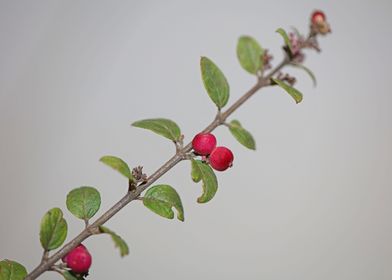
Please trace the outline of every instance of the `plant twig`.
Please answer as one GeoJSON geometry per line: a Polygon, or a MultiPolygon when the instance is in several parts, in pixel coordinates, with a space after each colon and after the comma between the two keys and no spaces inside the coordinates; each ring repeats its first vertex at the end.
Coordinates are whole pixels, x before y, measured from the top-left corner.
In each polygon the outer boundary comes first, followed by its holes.
{"type": "MultiPolygon", "coordinates": [[[[41,262],[37,267],[26,276],[25,280],[31,280],[35,279],[45,272],[51,269],[55,263],[83,241],[95,233],[99,231],[99,227],[105,223],[124,207],[134,200],[138,200],[141,193],[181,161],[185,159],[183,155],[190,152],[192,149],[192,144],[191,142],[180,149],[177,149],[176,154],[151,175],[147,179],[147,180],[136,186],[134,190],[127,193],[121,200],[116,203],[93,223],[89,225],[79,234],[50,257],[45,260],[45,262],[41,262]]],[[[262,78],[258,77],[257,83],[248,91],[235,102],[224,112],[219,112],[217,116],[202,132],[211,132],[219,126],[224,124],[227,118],[233,113],[258,91],[263,87],[270,85],[270,78],[288,64],[290,63],[290,59],[286,55],[282,62],[279,64],[264,77],[262,78]]]]}

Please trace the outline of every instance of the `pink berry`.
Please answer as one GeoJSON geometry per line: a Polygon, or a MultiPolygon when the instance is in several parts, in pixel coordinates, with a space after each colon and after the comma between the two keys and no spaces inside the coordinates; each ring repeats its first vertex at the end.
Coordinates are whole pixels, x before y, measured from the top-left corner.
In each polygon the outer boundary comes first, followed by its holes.
{"type": "Polygon", "coordinates": [[[90,254],[84,245],[80,244],[75,248],[71,251],[64,257],[62,259],[72,271],[78,274],[87,273],[90,267],[92,262],[92,258],[90,254]]]}
{"type": "Polygon", "coordinates": [[[210,133],[199,133],[193,138],[192,145],[194,151],[198,154],[204,156],[208,155],[213,151],[216,146],[217,141],[214,135],[210,133]]]}
{"type": "Polygon", "coordinates": [[[319,10],[317,10],[313,12],[311,18],[312,23],[316,25],[325,22],[326,18],[325,14],[321,11],[319,10]]]}
{"type": "Polygon", "coordinates": [[[210,155],[209,160],[211,167],[218,171],[223,171],[232,166],[232,163],[234,159],[233,153],[228,148],[224,147],[216,147],[212,152],[210,155]]]}

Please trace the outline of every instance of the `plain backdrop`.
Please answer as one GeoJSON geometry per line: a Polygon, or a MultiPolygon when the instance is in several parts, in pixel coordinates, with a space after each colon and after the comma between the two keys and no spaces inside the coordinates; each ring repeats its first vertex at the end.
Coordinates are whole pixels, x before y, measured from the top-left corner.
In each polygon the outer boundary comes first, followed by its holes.
{"type": "MultiPolygon", "coordinates": [[[[175,187],[181,195],[185,209],[185,222],[163,219],[136,202],[130,204],[106,224],[129,242],[130,256],[121,259],[108,236],[98,236],[84,242],[94,256],[90,279],[192,279],[345,280],[392,279],[392,148],[392,94],[390,88],[392,5],[390,1],[179,1],[43,1],[1,0],[0,7],[0,257],[18,260],[30,270],[39,263],[42,252],[38,236],[41,217],[50,207],[62,207],[69,225],[69,239],[83,229],[83,223],[72,216],[65,208],[65,194],[75,187],[90,185],[98,188],[102,196],[101,214],[124,195],[127,187],[123,178],[99,162],[100,156],[108,154],[120,156],[133,166],[142,164],[149,175],[175,152],[171,142],[150,132],[130,127],[131,121],[161,116],[175,120],[181,127],[187,141],[210,122],[216,113],[202,85],[199,69],[199,57],[205,55],[215,61],[226,75],[231,87],[231,103],[254,84],[255,79],[239,66],[235,52],[238,37],[245,34],[253,36],[274,55],[274,64],[282,58],[282,39],[274,30],[295,26],[303,32],[307,31],[310,13],[317,7],[326,12],[333,29],[332,35],[321,39],[322,54],[307,52],[306,65],[316,73],[319,84],[315,89],[306,73],[293,69],[286,69],[299,80],[296,87],[304,93],[304,101],[298,105],[279,88],[269,88],[261,91],[234,114],[257,140],[257,152],[247,150],[237,143],[224,126],[216,131],[219,144],[229,146],[235,153],[234,168],[218,174],[219,192],[209,204],[196,204],[202,186],[191,181],[189,162],[182,162],[158,181],[175,187]]],[[[49,272],[40,279],[60,279],[60,275],[49,272]]]]}

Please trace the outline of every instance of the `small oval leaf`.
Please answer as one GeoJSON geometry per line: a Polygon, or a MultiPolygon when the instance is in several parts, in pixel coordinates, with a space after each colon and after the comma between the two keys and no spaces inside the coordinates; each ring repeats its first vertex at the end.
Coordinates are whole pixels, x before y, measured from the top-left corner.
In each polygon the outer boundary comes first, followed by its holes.
{"type": "Polygon", "coordinates": [[[132,126],[147,129],[152,131],[171,140],[176,141],[178,141],[181,137],[181,131],[179,127],[175,122],[168,119],[161,118],[158,118],[154,119],[148,119],[137,121],[132,124],[132,126]]]}
{"type": "Polygon", "coordinates": [[[303,96],[301,92],[282,81],[278,79],[274,78],[271,78],[272,81],[282,88],[294,99],[297,104],[301,102],[303,98],[303,96]]]}
{"type": "Polygon", "coordinates": [[[62,273],[63,276],[65,280],[83,280],[85,279],[82,275],[76,274],[74,272],[66,270],[65,269],[62,273]]]}
{"type": "Polygon", "coordinates": [[[43,248],[48,251],[55,249],[61,246],[65,240],[67,235],[67,224],[63,216],[63,211],[59,208],[53,208],[46,213],[43,217],[41,221],[40,232],[40,241],[43,248]]]}
{"type": "Polygon", "coordinates": [[[218,185],[217,179],[215,174],[211,167],[203,161],[199,160],[192,160],[192,169],[191,173],[192,179],[195,183],[202,181],[203,194],[197,199],[197,203],[205,203],[211,200],[215,195],[217,191],[218,185]]]}
{"type": "Polygon", "coordinates": [[[312,80],[314,88],[315,87],[317,86],[317,82],[316,78],[314,74],[310,69],[303,65],[298,63],[291,63],[290,65],[294,66],[295,67],[299,68],[305,71],[310,77],[312,80]]]}
{"type": "Polygon", "coordinates": [[[253,137],[248,131],[243,128],[238,120],[232,120],[229,125],[229,129],[231,133],[237,140],[240,143],[244,146],[255,151],[256,147],[255,141],[253,137]]]}
{"type": "Polygon", "coordinates": [[[291,42],[288,35],[287,35],[286,31],[282,28],[279,28],[275,31],[278,33],[283,37],[285,44],[289,49],[289,50],[292,54],[292,47],[291,42]]]}
{"type": "Polygon", "coordinates": [[[112,239],[115,244],[115,247],[119,248],[120,253],[121,257],[125,256],[129,254],[129,248],[126,242],[118,235],[117,234],[106,227],[102,226],[99,227],[101,233],[105,233],[110,235],[112,239]]]}
{"type": "Polygon", "coordinates": [[[229,99],[230,88],[226,78],[222,72],[210,59],[206,57],[202,57],[200,61],[201,71],[203,83],[206,90],[211,99],[216,105],[220,109],[224,107],[227,103],[229,99]]]}
{"type": "Polygon", "coordinates": [[[257,74],[257,72],[263,68],[263,56],[264,52],[258,42],[253,38],[249,36],[243,36],[239,38],[237,46],[237,56],[239,60],[241,66],[247,71],[252,74],[257,74]]]}
{"type": "Polygon", "coordinates": [[[67,196],[66,203],[68,210],[76,217],[87,221],[96,214],[100,207],[101,201],[100,193],[96,189],[92,187],[87,186],[83,186],[75,189],[69,192],[67,196]]]}
{"type": "Polygon", "coordinates": [[[27,274],[27,272],[24,266],[14,261],[8,260],[9,259],[5,259],[1,261],[0,262],[0,280],[23,280],[27,274]]]}
{"type": "Polygon", "coordinates": [[[124,176],[126,177],[133,182],[135,181],[130,169],[127,163],[120,158],[113,156],[104,156],[100,158],[100,161],[110,167],[116,170],[124,176]]]}
{"type": "Polygon", "coordinates": [[[157,185],[148,189],[143,199],[143,204],[152,211],[161,216],[170,219],[174,219],[174,213],[172,207],[176,208],[177,212],[177,217],[180,221],[184,221],[184,212],[182,204],[180,197],[174,188],[168,185],[157,185]]]}

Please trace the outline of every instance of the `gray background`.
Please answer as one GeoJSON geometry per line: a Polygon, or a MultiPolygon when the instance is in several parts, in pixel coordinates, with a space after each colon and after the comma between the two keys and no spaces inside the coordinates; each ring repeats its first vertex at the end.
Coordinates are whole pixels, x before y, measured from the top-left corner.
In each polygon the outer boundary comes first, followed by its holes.
{"type": "MultiPolygon", "coordinates": [[[[121,197],[126,189],[123,178],[97,161],[101,155],[110,154],[121,156],[134,166],[142,163],[150,174],[175,152],[171,143],[146,131],[129,127],[132,121],[152,117],[167,117],[176,120],[189,140],[213,118],[215,110],[202,86],[199,70],[199,56],[206,55],[213,59],[225,73],[231,85],[231,102],[253,85],[255,79],[242,70],[235,57],[236,39],[243,34],[252,35],[274,54],[276,64],[282,56],[280,36],[274,32],[277,27],[307,29],[309,14],[315,7],[325,9],[334,33],[321,41],[323,54],[308,53],[306,63],[317,75],[320,85],[313,89],[310,79],[299,70],[290,70],[299,80],[297,87],[305,93],[303,104],[295,105],[291,98],[277,88],[264,89],[234,115],[257,139],[258,150],[254,152],[242,148],[223,127],[215,131],[220,144],[230,146],[236,155],[234,168],[219,175],[220,189],[212,203],[198,205],[195,201],[202,187],[190,181],[188,162],[183,162],[159,181],[175,186],[182,197],[186,212],[186,223],[163,219],[136,203],[132,203],[106,224],[129,241],[131,254],[122,260],[107,236],[100,236],[84,242],[93,254],[92,279],[210,279],[289,279],[293,280],[368,279],[392,279],[392,219],[392,148],[390,73],[391,55],[391,1],[382,1],[64,1],[0,1],[0,221],[0,257],[18,260],[30,270],[40,261],[41,252],[38,236],[40,219],[49,208],[57,206],[65,209],[65,195],[70,189],[83,185],[97,186],[103,197],[101,213],[121,197]]],[[[83,224],[66,212],[70,238],[83,228],[83,224]]],[[[47,273],[41,279],[60,279],[53,273],[47,273]]]]}

